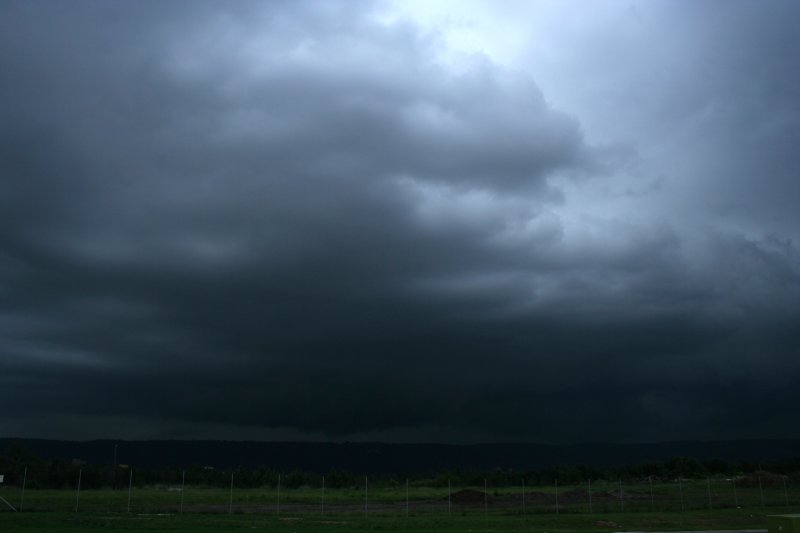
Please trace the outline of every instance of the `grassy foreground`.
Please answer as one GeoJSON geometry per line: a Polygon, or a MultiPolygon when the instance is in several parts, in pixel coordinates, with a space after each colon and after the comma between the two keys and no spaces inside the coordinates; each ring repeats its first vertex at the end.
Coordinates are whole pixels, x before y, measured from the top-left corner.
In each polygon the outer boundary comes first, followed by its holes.
{"type": "Polygon", "coordinates": [[[411,486],[407,494],[405,487],[373,487],[365,495],[364,486],[323,490],[319,486],[278,491],[276,487],[229,489],[194,486],[145,486],[122,490],[99,489],[85,490],[28,490],[23,494],[19,486],[0,486],[0,495],[17,507],[22,506],[22,513],[0,508],[0,531],[40,532],[61,531],[89,532],[114,530],[143,531],[211,531],[265,530],[279,532],[311,532],[382,531],[432,533],[463,532],[536,532],[541,533],[708,530],[719,529],[766,529],[766,515],[800,512],[796,488],[743,486],[736,489],[723,479],[680,483],[591,483],[591,500],[588,484],[559,487],[528,487],[523,500],[521,487],[491,487],[484,493],[482,487],[464,487],[448,491],[447,487],[411,486]],[[365,498],[370,503],[365,517],[365,498]]]}
{"type": "Polygon", "coordinates": [[[243,514],[154,514],[47,512],[0,513],[0,530],[5,532],[94,531],[123,530],[176,532],[180,531],[213,532],[247,530],[262,530],[280,532],[311,532],[318,533],[356,531],[385,531],[431,533],[464,532],[576,532],[651,531],[728,529],[766,528],[766,514],[778,514],[793,511],[787,508],[771,508],[768,513],[761,510],[744,509],[696,510],[683,513],[656,513],[552,514],[523,515],[519,514],[470,512],[451,516],[435,514],[425,514],[418,516],[377,515],[366,517],[361,513],[340,514],[329,516],[314,514],[263,515],[243,514]]]}

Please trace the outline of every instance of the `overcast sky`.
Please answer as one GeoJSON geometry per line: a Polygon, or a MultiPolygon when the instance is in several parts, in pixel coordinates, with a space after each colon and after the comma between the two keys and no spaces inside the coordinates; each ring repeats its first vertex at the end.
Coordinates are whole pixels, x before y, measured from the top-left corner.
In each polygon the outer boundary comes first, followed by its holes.
{"type": "Polygon", "coordinates": [[[454,442],[517,441],[567,442],[800,437],[800,135],[799,4],[794,1],[495,1],[31,2],[1,0],[0,5],[0,436],[64,438],[185,438],[420,441],[454,442]]]}

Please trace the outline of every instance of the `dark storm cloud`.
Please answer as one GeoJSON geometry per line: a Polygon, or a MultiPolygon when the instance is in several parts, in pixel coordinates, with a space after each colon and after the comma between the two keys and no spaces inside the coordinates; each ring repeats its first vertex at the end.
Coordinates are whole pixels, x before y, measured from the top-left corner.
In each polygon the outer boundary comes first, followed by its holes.
{"type": "Polygon", "coordinates": [[[279,428],[273,436],[405,435],[440,440],[467,434],[479,439],[636,440],[720,436],[795,436],[781,425],[798,399],[791,378],[800,374],[795,358],[800,277],[796,245],[783,237],[706,233],[688,238],[669,224],[591,226],[594,232],[574,236],[554,208],[570,207],[559,184],[608,179],[625,148],[594,147],[585,142],[577,119],[552,108],[528,76],[479,57],[457,67],[436,58],[441,42],[407,22],[380,22],[365,3],[331,3],[323,7],[292,2],[267,4],[135,3],[3,4],[0,25],[0,409],[7,433],[66,436],[212,436],[257,435],[258,428],[279,428]]]}

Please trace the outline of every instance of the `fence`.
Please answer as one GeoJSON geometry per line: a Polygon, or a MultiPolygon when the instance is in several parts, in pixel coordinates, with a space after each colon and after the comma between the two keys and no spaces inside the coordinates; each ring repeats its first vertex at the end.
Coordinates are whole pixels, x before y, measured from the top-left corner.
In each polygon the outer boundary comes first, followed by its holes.
{"type": "Polygon", "coordinates": [[[21,483],[0,485],[0,503],[6,511],[114,512],[125,513],[219,513],[332,514],[355,513],[409,515],[428,513],[454,514],[485,513],[521,514],[679,512],[700,509],[787,507],[800,504],[800,488],[785,477],[772,475],[725,478],[623,481],[619,480],[590,480],[577,484],[561,484],[556,480],[549,486],[533,486],[521,479],[518,486],[493,486],[487,482],[477,486],[459,486],[449,483],[444,487],[431,487],[422,482],[375,484],[365,477],[357,484],[343,488],[327,488],[321,475],[318,484],[292,488],[282,487],[279,475],[277,483],[257,488],[236,488],[236,472],[230,473],[230,487],[222,488],[197,484],[184,472],[176,472],[176,483],[145,485],[137,482],[135,469],[129,469],[125,481],[114,487],[87,489],[80,486],[83,472],[78,470],[72,489],[49,490],[31,489],[33,481],[27,471],[21,483]]]}

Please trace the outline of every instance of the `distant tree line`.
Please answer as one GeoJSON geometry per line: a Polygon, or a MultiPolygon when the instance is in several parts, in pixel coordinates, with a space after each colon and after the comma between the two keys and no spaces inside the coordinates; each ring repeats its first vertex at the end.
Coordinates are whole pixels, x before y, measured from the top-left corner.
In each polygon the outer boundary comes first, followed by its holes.
{"type": "MultiPolygon", "coordinates": [[[[475,470],[445,470],[433,473],[370,475],[370,486],[379,487],[404,486],[407,478],[412,485],[435,487],[458,486],[482,486],[485,480],[490,487],[519,485],[523,479],[528,486],[550,485],[557,479],[560,485],[580,484],[588,480],[619,480],[630,482],[646,480],[703,479],[707,477],[733,477],[758,478],[766,485],[782,482],[785,478],[792,482],[800,482],[800,458],[760,463],[749,461],[730,461],[715,459],[702,461],[688,457],[676,457],[671,460],[620,467],[603,468],[588,466],[559,466],[520,471],[508,470],[479,471],[475,470]]],[[[25,475],[27,488],[51,489],[74,488],[80,468],[82,487],[86,489],[117,487],[127,487],[131,468],[134,468],[134,482],[136,486],[179,485],[185,472],[186,484],[216,487],[228,487],[233,473],[236,486],[242,488],[276,487],[280,476],[281,486],[286,489],[321,486],[321,476],[318,472],[282,471],[264,466],[255,468],[216,469],[196,464],[184,469],[165,467],[149,468],[132,465],[90,464],[77,460],[40,459],[16,442],[7,446],[0,456],[0,474],[4,474],[6,485],[21,485],[25,475]]],[[[362,473],[331,470],[325,474],[325,486],[331,488],[363,488],[364,477],[362,473]]]]}

